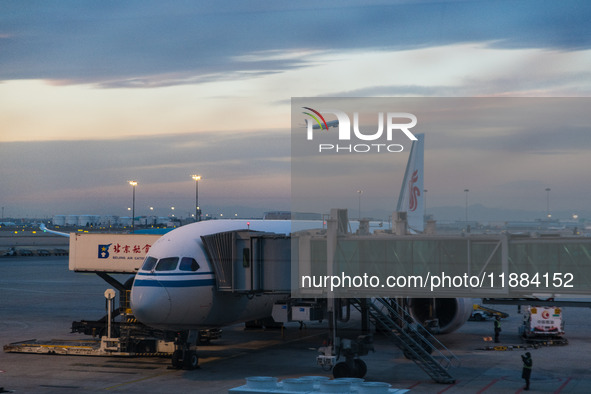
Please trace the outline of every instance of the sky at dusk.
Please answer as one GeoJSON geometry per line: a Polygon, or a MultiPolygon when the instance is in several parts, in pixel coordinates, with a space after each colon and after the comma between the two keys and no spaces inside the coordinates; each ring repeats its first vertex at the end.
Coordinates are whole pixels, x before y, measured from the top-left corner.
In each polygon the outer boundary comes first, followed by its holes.
{"type": "MultiPolygon", "coordinates": [[[[291,193],[290,169],[291,97],[577,97],[580,113],[589,112],[591,88],[591,3],[584,1],[347,1],[320,2],[206,1],[94,1],[2,1],[0,5],[0,203],[7,217],[48,217],[59,214],[127,214],[132,192],[127,180],[137,180],[136,214],[168,215],[172,205],[182,217],[194,211],[195,184],[190,175],[197,173],[203,177],[199,184],[200,205],[205,213],[230,215],[241,206],[257,211],[290,210],[291,193]]],[[[591,180],[586,168],[591,161],[591,129],[580,119],[565,119],[562,130],[510,130],[488,127],[470,135],[455,135],[453,131],[426,132],[425,179],[429,207],[463,207],[466,187],[470,189],[470,203],[496,209],[532,211],[532,219],[546,208],[546,188],[550,186],[553,211],[591,213],[591,180]]],[[[386,211],[394,209],[407,155],[402,155],[392,168],[391,187],[379,189],[391,194],[372,198],[372,185],[363,167],[342,194],[341,207],[357,208],[357,189],[363,189],[366,202],[386,211]]]]}

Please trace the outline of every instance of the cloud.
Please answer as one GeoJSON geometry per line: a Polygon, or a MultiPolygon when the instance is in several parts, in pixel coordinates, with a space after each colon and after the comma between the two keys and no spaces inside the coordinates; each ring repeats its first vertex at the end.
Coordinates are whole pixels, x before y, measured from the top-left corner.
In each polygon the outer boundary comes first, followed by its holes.
{"type": "Polygon", "coordinates": [[[349,91],[329,93],[325,96],[336,97],[397,97],[414,96],[437,97],[451,96],[456,92],[457,88],[449,86],[431,86],[409,85],[389,85],[387,86],[370,86],[349,91]]]}
{"type": "Polygon", "coordinates": [[[289,131],[281,132],[267,132],[251,133],[246,136],[241,133],[221,133],[177,134],[106,140],[24,142],[1,143],[0,148],[0,176],[3,186],[0,191],[0,199],[4,205],[15,207],[27,212],[45,212],[65,201],[70,201],[75,205],[87,207],[85,212],[95,207],[103,213],[113,210],[123,201],[127,203],[128,180],[137,180],[146,200],[148,194],[153,197],[151,204],[155,205],[158,201],[179,199],[185,201],[191,206],[191,174],[199,173],[203,176],[202,185],[206,185],[202,193],[212,201],[226,201],[230,195],[244,204],[249,202],[256,206],[256,198],[264,198],[289,201],[289,131]],[[241,187],[241,193],[237,193],[237,186],[241,187]]]}
{"type": "MultiPolygon", "coordinates": [[[[180,200],[191,207],[191,173],[203,174],[203,193],[217,202],[270,204],[289,199],[289,141],[287,97],[318,96],[588,96],[591,92],[588,67],[591,47],[588,19],[591,3],[584,1],[553,2],[549,1],[375,1],[281,2],[229,0],[222,6],[213,2],[178,1],[171,4],[153,1],[83,3],[72,0],[55,3],[6,1],[0,3],[0,78],[4,100],[1,120],[5,140],[81,139],[85,141],[12,142],[0,144],[0,200],[5,205],[22,206],[22,213],[45,212],[61,200],[63,206],[120,207],[127,202],[128,179],[139,179],[143,196],[165,201],[180,200]]],[[[537,121],[535,113],[506,112],[516,120],[530,118],[529,127],[518,127],[508,119],[502,125],[494,115],[474,120],[480,111],[469,98],[450,103],[447,115],[454,118],[454,127],[445,127],[422,115],[419,127],[428,134],[429,187],[431,203],[454,203],[467,185],[476,199],[480,188],[489,202],[513,204],[496,193],[505,183],[529,181],[538,185],[554,179],[553,190],[570,190],[569,175],[584,179],[584,155],[591,148],[586,123],[566,122],[570,108],[555,113],[554,129],[537,121]]],[[[376,180],[363,175],[362,167],[351,169],[361,181],[367,199],[376,180]]],[[[344,199],[357,201],[343,175],[338,174],[344,199]]],[[[387,175],[390,163],[371,167],[387,175]]],[[[387,194],[398,187],[398,180],[388,181],[387,194]]],[[[578,185],[572,196],[589,194],[578,185]]]]}
{"type": "MultiPolygon", "coordinates": [[[[425,188],[429,190],[429,199],[432,206],[460,204],[464,189],[470,189],[471,201],[490,206],[517,209],[529,209],[546,187],[552,187],[557,196],[560,190],[560,203],[563,208],[580,209],[588,207],[587,198],[591,188],[585,181],[587,168],[586,162],[591,146],[588,130],[590,98],[334,98],[331,104],[327,98],[304,99],[311,108],[340,108],[350,115],[356,108],[374,118],[377,111],[407,111],[417,116],[419,122],[412,132],[425,132],[425,188]]],[[[291,142],[295,158],[292,163],[293,204],[339,204],[348,199],[351,208],[355,189],[361,189],[375,197],[396,196],[407,157],[408,146],[402,154],[349,153],[347,146],[361,142],[354,139],[338,141],[336,131],[314,134],[313,142],[302,139],[291,142]],[[319,143],[340,144],[341,153],[318,154],[319,143]]],[[[291,120],[297,125],[299,111],[303,101],[298,101],[291,120]]],[[[394,142],[407,142],[401,134],[394,142]]],[[[384,209],[387,205],[374,207],[384,209]]]]}
{"type": "Polygon", "coordinates": [[[404,50],[471,42],[486,42],[495,48],[548,48],[566,50],[580,50],[591,48],[591,37],[588,33],[588,16],[591,10],[591,4],[585,1],[542,2],[530,0],[519,2],[464,2],[450,1],[431,3],[400,2],[396,3],[336,2],[319,5],[315,2],[269,6],[256,2],[248,7],[237,1],[226,2],[223,8],[204,2],[176,2],[173,6],[154,1],[113,2],[94,4],[66,1],[50,4],[43,2],[3,2],[0,19],[1,64],[0,80],[17,79],[50,79],[67,83],[93,83],[103,87],[142,87],[165,86],[183,83],[202,83],[214,79],[240,76],[248,73],[263,74],[281,72],[305,65],[306,53],[363,49],[404,50]],[[303,55],[271,57],[260,55],[279,50],[303,55]]]}

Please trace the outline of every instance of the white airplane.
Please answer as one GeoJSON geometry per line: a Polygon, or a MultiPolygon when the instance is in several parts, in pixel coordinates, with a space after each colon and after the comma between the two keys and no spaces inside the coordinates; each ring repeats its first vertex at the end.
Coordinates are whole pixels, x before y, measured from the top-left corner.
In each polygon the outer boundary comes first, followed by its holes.
{"type": "MultiPolygon", "coordinates": [[[[326,127],[327,129],[331,127],[336,127],[339,125],[339,121],[337,120],[332,120],[334,121],[330,121],[326,122],[326,126],[323,126],[323,128],[326,127]]],[[[314,124],[316,125],[313,125],[313,129],[319,129],[322,127],[318,124],[314,124]]]]}
{"type": "Polygon", "coordinates": [[[200,236],[230,231],[247,229],[288,235],[291,231],[291,221],[285,220],[210,220],[182,226],[164,235],[153,244],[142,266],[135,277],[131,294],[131,304],[134,315],[141,322],[151,327],[169,330],[183,330],[216,327],[269,317],[273,303],[286,296],[268,296],[250,297],[216,291],[216,285],[213,267],[200,236]]]}
{"type": "MultiPolygon", "coordinates": [[[[253,221],[239,220],[216,220],[199,222],[181,227],[164,235],[154,243],[135,278],[131,293],[131,307],[136,318],[147,326],[168,330],[181,330],[189,333],[180,340],[182,347],[173,354],[173,366],[196,367],[198,362],[196,351],[191,348],[195,343],[198,330],[223,326],[239,322],[261,319],[271,316],[273,304],[288,296],[264,294],[255,297],[217,291],[214,267],[203,243],[202,236],[231,231],[247,229],[288,235],[292,232],[292,226],[299,222],[286,220],[253,221]]],[[[409,298],[410,313],[419,321],[438,319],[440,333],[453,332],[467,321],[472,310],[472,299],[456,298],[409,298]]],[[[397,209],[407,211],[413,231],[422,231],[424,218],[423,191],[423,161],[424,135],[419,135],[411,150],[405,178],[401,190],[402,195],[397,209]]],[[[302,223],[298,230],[322,227],[320,222],[302,223]]]]}
{"type": "Polygon", "coordinates": [[[43,222],[39,226],[42,231],[66,237],[70,237],[70,234],[53,230],[48,229],[43,222]]]}
{"type": "MultiPolygon", "coordinates": [[[[339,121],[337,120],[334,120],[326,122],[326,124],[322,123],[317,123],[312,125],[312,129],[315,130],[327,130],[332,127],[338,127],[339,125],[339,121]]],[[[307,124],[299,124],[299,126],[303,127],[307,127],[307,124]]]]}

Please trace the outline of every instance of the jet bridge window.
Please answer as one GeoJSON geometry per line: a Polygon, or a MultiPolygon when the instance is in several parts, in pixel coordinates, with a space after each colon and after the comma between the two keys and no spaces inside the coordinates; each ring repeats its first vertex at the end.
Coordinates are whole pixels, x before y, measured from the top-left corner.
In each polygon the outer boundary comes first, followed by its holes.
{"type": "Polygon", "coordinates": [[[157,265],[156,266],[155,271],[171,271],[175,270],[178,264],[179,257],[170,257],[168,258],[164,258],[159,260],[157,265]]]}
{"type": "Polygon", "coordinates": [[[187,257],[183,257],[179,266],[180,271],[197,271],[200,267],[196,260],[192,258],[187,257]]]}
{"type": "Polygon", "coordinates": [[[148,256],[144,261],[144,262],[141,269],[147,271],[152,271],[158,260],[156,258],[148,256]]]}

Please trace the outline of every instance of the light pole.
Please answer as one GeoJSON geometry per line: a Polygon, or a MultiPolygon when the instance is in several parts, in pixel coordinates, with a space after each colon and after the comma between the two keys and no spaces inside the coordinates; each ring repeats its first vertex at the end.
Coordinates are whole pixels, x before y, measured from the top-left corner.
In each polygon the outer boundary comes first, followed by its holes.
{"type": "Polygon", "coordinates": [[[195,219],[197,223],[201,220],[200,216],[200,212],[198,198],[198,183],[200,179],[201,181],[201,176],[199,175],[192,175],[192,179],[195,180],[196,187],[195,200],[196,200],[195,205],[195,219]]]}
{"type": "Polygon", "coordinates": [[[363,194],[363,190],[357,190],[358,196],[358,219],[360,222],[361,218],[361,195],[363,194]]]}
{"type": "Polygon", "coordinates": [[[129,181],[129,183],[132,187],[133,192],[132,193],[132,212],[131,225],[132,233],[134,233],[135,212],[135,189],[138,183],[139,182],[135,181],[131,180],[133,181],[129,181]]]}
{"type": "Polygon", "coordinates": [[[550,204],[550,194],[551,188],[546,188],[545,190],[547,193],[547,217],[548,219],[551,218],[550,209],[549,210],[550,204]]]}
{"type": "Polygon", "coordinates": [[[468,222],[468,195],[469,189],[464,189],[465,195],[465,222],[468,222]]]}

